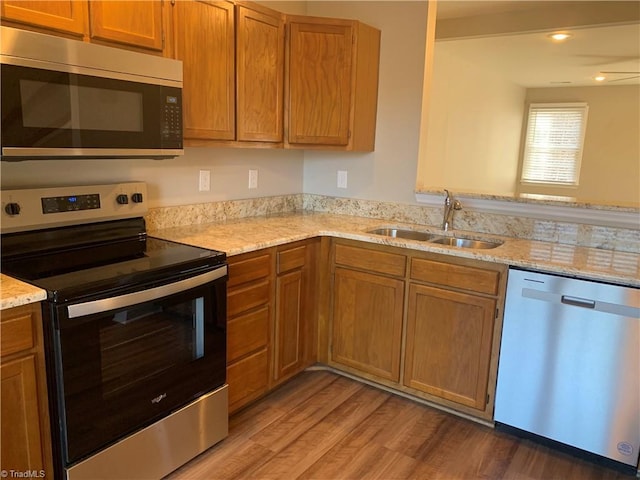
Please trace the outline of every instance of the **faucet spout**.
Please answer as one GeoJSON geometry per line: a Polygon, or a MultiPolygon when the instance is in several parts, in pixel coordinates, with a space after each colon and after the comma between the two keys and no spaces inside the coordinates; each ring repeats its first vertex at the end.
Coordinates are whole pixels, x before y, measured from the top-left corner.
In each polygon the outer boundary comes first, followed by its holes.
{"type": "Polygon", "coordinates": [[[442,228],[444,231],[448,231],[450,227],[453,228],[453,214],[455,210],[461,210],[462,206],[460,202],[453,197],[447,189],[444,189],[446,194],[444,204],[443,219],[442,228]]]}

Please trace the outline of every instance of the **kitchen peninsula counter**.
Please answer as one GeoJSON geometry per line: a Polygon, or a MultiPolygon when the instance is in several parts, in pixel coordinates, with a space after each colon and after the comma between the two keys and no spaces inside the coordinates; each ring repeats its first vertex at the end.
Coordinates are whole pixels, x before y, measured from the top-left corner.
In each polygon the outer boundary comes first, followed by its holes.
{"type": "MultiPolygon", "coordinates": [[[[151,236],[199,247],[224,251],[231,256],[314,237],[323,236],[342,238],[499,263],[522,268],[632,286],[640,287],[640,254],[584,247],[558,243],[536,241],[454,230],[446,234],[479,239],[500,240],[505,243],[494,249],[474,249],[451,247],[420,241],[371,234],[366,231],[381,227],[407,228],[445,235],[436,228],[372,218],[309,212],[301,212],[270,216],[250,217],[219,222],[154,230],[147,232],[151,236]]],[[[4,275],[0,275],[0,310],[40,301],[46,299],[46,291],[4,275]]]]}

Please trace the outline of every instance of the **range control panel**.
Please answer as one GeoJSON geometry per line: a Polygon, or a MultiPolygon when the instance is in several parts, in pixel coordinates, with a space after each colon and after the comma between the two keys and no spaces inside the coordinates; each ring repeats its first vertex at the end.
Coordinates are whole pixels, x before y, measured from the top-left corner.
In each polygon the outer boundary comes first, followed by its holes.
{"type": "Polygon", "coordinates": [[[146,200],[147,196],[146,182],[127,182],[115,184],[34,188],[29,188],[1,191],[2,204],[0,229],[2,233],[8,233],[79,224],[142,216],[147,212],[146,200]]]}

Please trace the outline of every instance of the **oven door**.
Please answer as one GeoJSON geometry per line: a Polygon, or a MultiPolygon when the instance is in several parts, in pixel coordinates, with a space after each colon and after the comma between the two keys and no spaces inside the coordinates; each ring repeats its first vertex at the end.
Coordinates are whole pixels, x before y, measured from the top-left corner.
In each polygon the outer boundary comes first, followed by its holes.
{"type": "Polygon", "coordinates": [[[139,156],[163,158],[182,154],[182,92],[178,87],[139,82],[9,64],[1,64],[2,114],[2,157],[18,160],[22,158],[85,157],[126,157],[139,156]]]}
{"type": "Polygon", "coordinates": [[[54,307],[55,316],[51,322],[56,380],[58,422],[60,426],[62,458],[67,466],[145,426],[224,384],[226,380],[226,292],[227,268],[225,264],[212,271],[175,282],[129,292],[114,297],[91,300],[54,307]]]}

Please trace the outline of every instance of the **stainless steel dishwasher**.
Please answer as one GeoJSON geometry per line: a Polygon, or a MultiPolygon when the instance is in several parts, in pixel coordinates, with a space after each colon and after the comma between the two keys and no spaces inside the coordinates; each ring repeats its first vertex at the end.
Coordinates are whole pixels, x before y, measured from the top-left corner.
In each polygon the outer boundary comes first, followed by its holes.
{"type": "Polygon", "coordinates": [[[640,444],[640,289],[514,269],[509,270],[495,405],[495,420],[498,428],[531,433],[596,455],[595,459],[634,471],[638,464],[640,444]]]}

